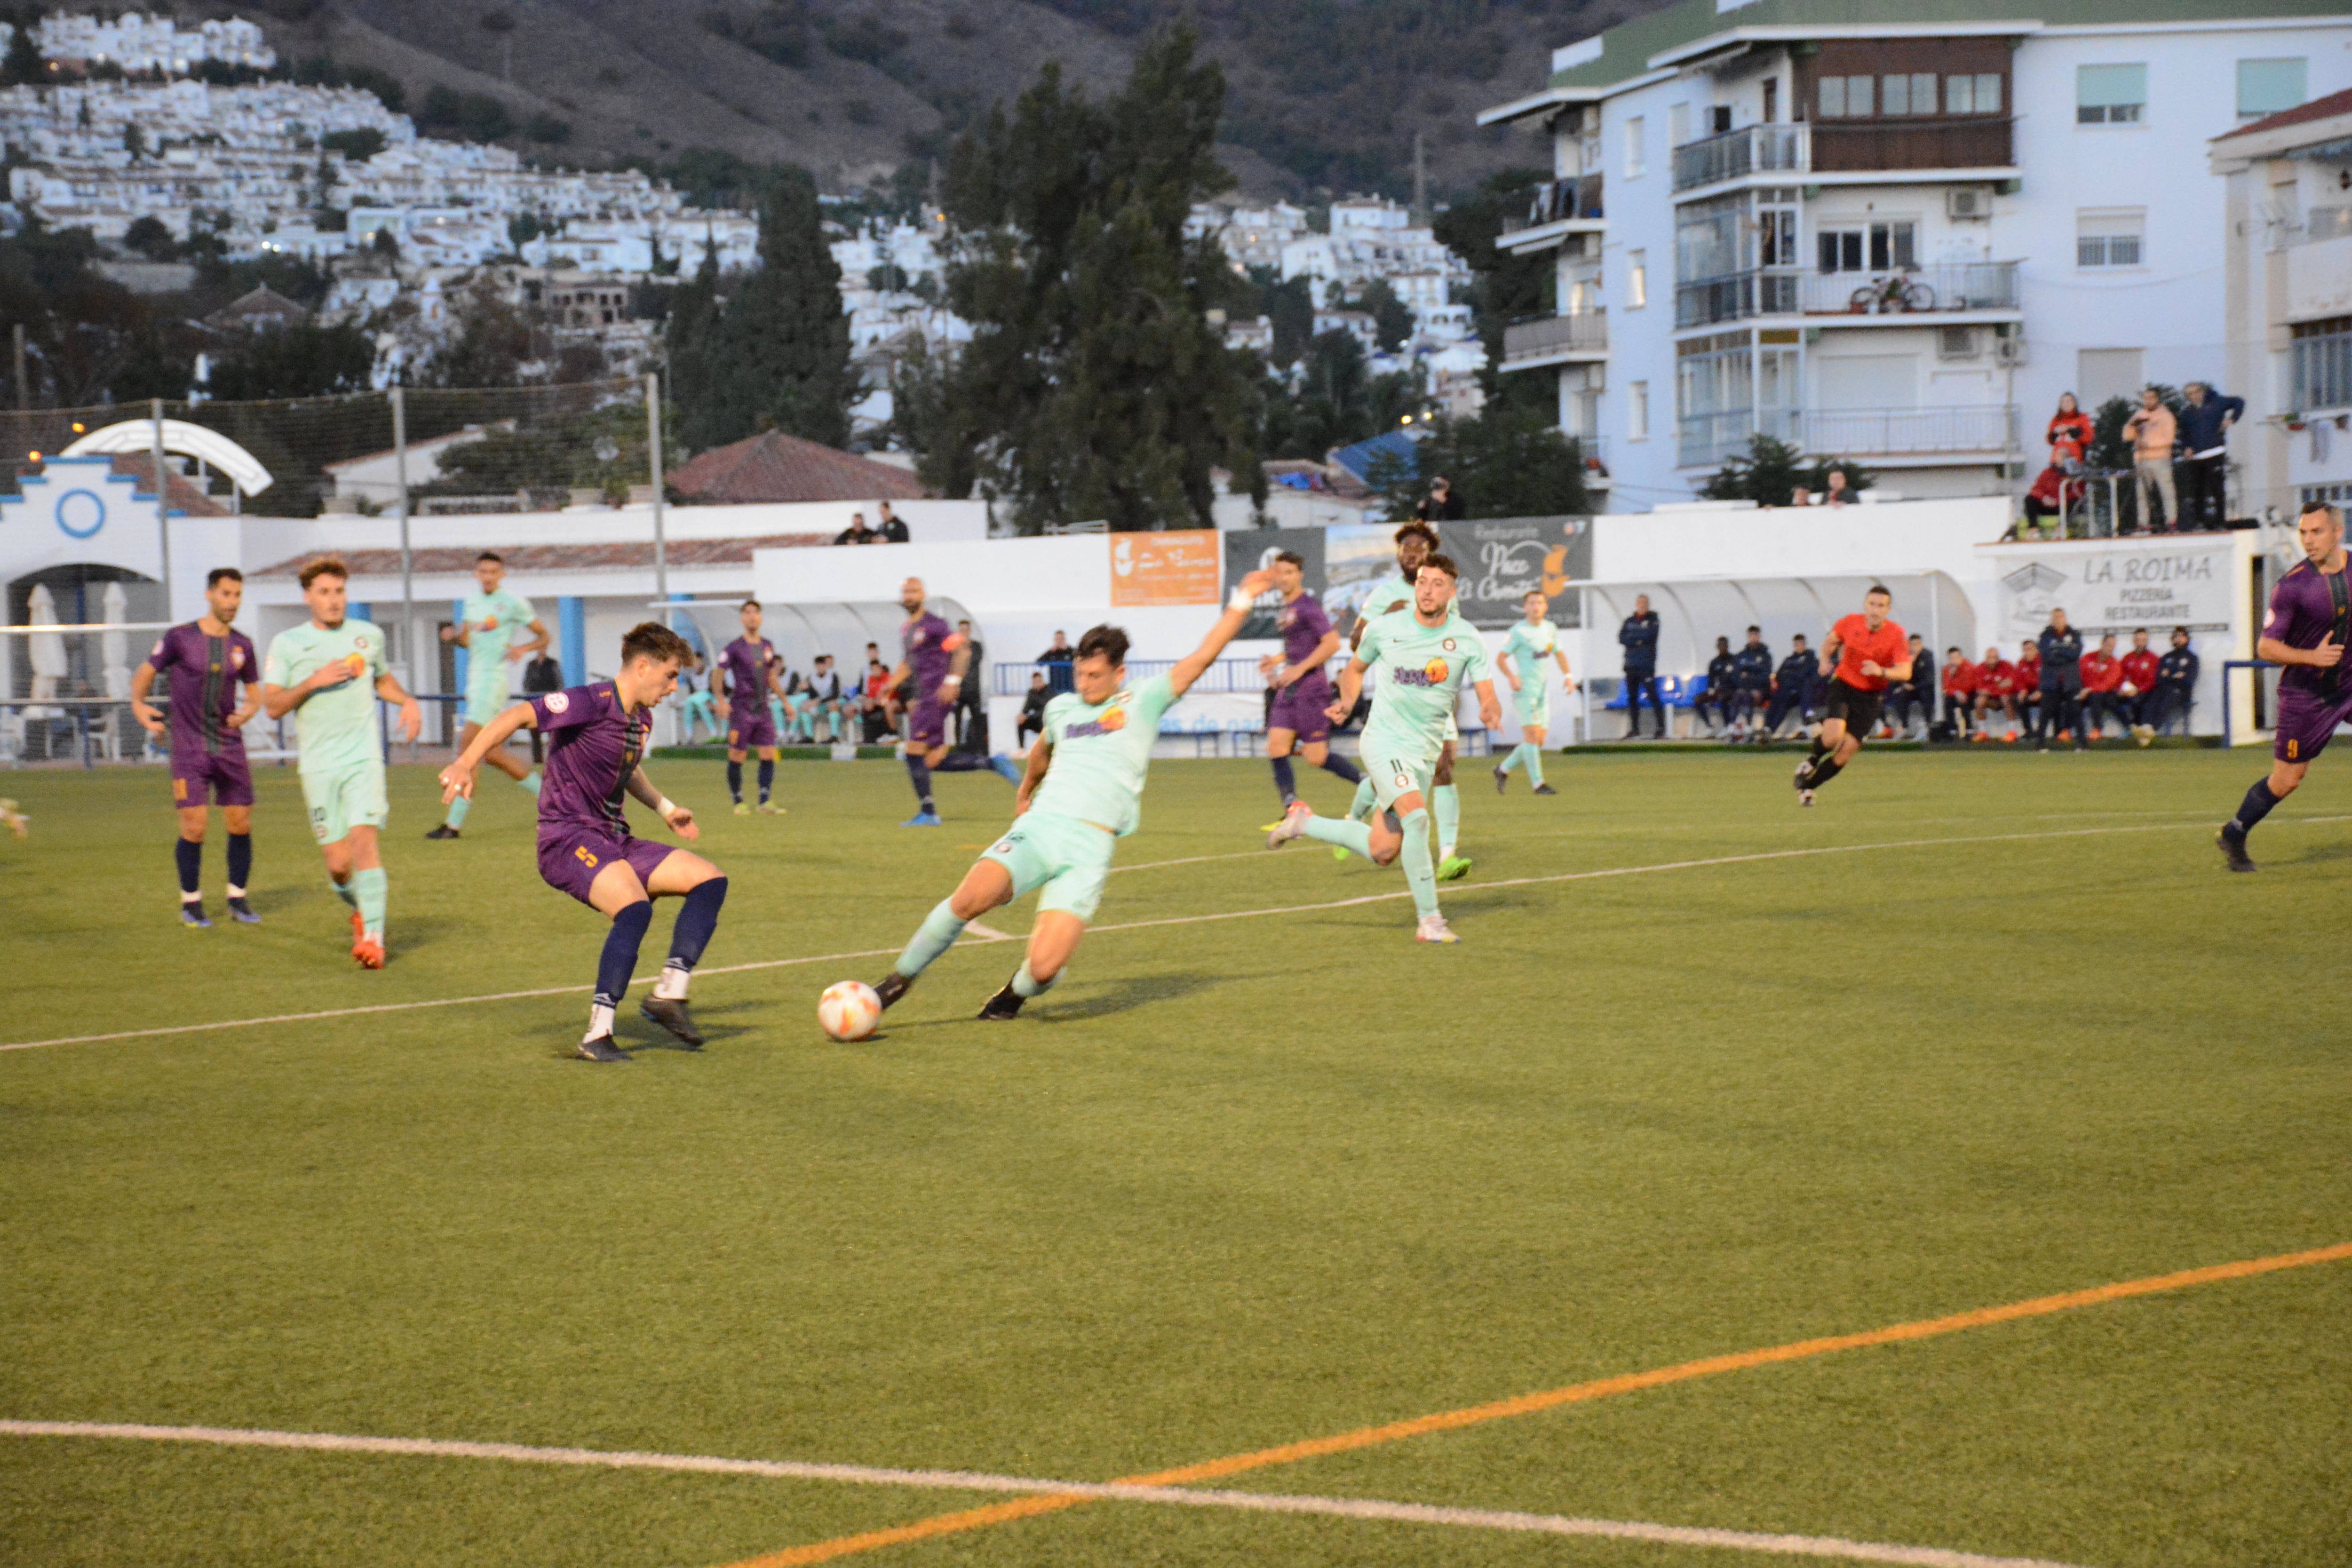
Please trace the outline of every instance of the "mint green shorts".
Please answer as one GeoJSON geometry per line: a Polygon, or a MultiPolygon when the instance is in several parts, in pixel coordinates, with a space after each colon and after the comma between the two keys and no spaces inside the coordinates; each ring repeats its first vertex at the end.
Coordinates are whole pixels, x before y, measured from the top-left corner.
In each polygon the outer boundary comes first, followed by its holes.
{"type": "Polygon", "coordinates": [[[1377,808],[1388,812],[1405,795],[1418,793],[1428,802],[1435,767],[1434,760],[1409,759],[1396,760],[1380,755],[1376,751],[1359,759],[1366,776],[1373,785],[1377,808]]]}
{"type": "Polygon", "coordinates": [[[1523,680],[1520,688],[1513,696],[1517,719],[1522,728],[1533,726],[1549,728],[1550,712],[1550,689],[1534,677],[1523,680]]]}
{"type": "Polygon", "coordinates": [[[315,839],[323,846],[345,839],[354,826],[364,826],[381,830],[389,816],[384,765],[378,758],[337,768],[300,773],[300,781],[315,839]]]}
{"type": "Polygon", "coordinates": [[[1092,918],[1100,902],[1117,839],[1111,832],[1080,819],[1032,810],[1017,818],[1007,833],[988,848],[982,858],[1003,865],[1012,875],[1015,900],[1041,888],[1038,911],[1060,910],[1085,921],[1092,918]]]}
{"type": "Polygon", "coordinates": [[[496,680],[488,682],[469,681],[464,709],[464,722],[486,727],[516,700],[509,697],[506,683],[505,664],[502,659],[495,671],[496,680]]]}

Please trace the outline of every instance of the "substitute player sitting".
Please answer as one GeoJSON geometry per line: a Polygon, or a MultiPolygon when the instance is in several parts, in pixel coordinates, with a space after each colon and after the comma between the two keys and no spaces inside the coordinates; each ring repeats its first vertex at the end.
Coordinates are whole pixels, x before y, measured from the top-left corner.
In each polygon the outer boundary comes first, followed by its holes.
{"type": "Polygon", "coordinates": [[[1498,794],[1507,790],[1510,770],[1524,766],[1538,795],[1557,795],[1544,781],[1541,752],[1548,736],[1551,682],[1542,665],[1546,658],[1557,663],[1562,691],[1571,693],[1577,689],[1556,626],[1548,619],[1549,600],[1539,590],[1529,590],[1523,597],[1524,617],[1513,626],[1496,658],[1496,666],[1511,688],[1524,740],[1493,772],[1498,794]]]}
{"type": "Polygon", "coordinates": [[[1008,984],[990,998],[978,1016],[984,1020],[1012,1019],[1025,1002],[1053,985],[1078,944],[1099,902],[1118,838],[1135,832],[1159,720],[1207,669],[1240,630],[1272,578],[1263,571],[1247,574],[1231,595],[1224,613],[1195,650],[1178,661],[1168,673],[1129,686],[1125,679],[1126,634],[1118,627],[1098,625],[1082,637],[1072,670],[1073,690],[1057,694],[1046,707],[1045,733],[1032,749],[1016,795],[1016,822],[971,868],[955,892],[932,910],[891,970],[874,989],[885,1009],[904,996],[917,977],[957,940],[968,922],[1033,890],[1043,889],[1024,962],[1008,984]]]}
{"type": "Polygon", "coordinates": [[[413,743],[421,730],[421,710],[387,668],[383,635],[375,625],[347,617],[348,567],[331,556],[308,563],[299,576],[311,619],[274,637],[265,663],[262,705],[272,719],[296,715],[299,776],[313,830],[336,894],[352,909],[352,958],[367,970],[384,967],[388,882],[380,857],[379,833],[389,816],[385,771],[376,717],[377,699],[401,705],[401,740],[413,743]]]}
{"type": "Polygon", "coordinates": [[[1294,552],[1281,552],[1269,569],[1283,603],[1277,621],[1285,650],[1260,659],[1260,671],[1274,689],[1267,715],[1266,754],[1285,808],[1297,797],[1291,755],[1301,752],[1310,764],[1329,772],[1350,784],[1360,784],[1363,776],[1352,763],[1329,749],[1331,689],[1326,667],[1342,642],[1318,601],[1304,588],[1304,558],[1294,552]]]}
{"type": "MultiPolygon", "coordinates": [[[[550,647],[552,639],[528,599],[504,587],[505,564],[496,552],[483,551],[474,564],[478,591],[463,601],[460,624],[442,630],[440,638],[468,649],[461,747],[507,706],[510,689],[508,667],[550,647]]],[[[535,796],[540,788],[539,775],[522,761],[500,752],[490,754],[489,763],[535,796]]],[[[430,839],[457,839],[470,806],[470,797],[461,796],[450,801],[446,820],[425,835],[430,839]]]]}
{"type": "Polygon", "coordinates": [[[207,825],[207,793],[221,806],[228,837],[226,904],[232,918],[241,923],[259,923],[246,897],[252,854],[250,816],[254,795],[241,730],[258,710],[259,660],[252,641],[231,626],[241,605],[243,577],[233,566],[209,572],[205,590],[208,612],[195,621],[169,628],[131,679],[131,710],[140,723],[159,739],[167,734],[166,722],[147,700],[158,673],[167,678],[172,791],[180,826],[175,849],[184,925],[209,929],[201,897],[202,850],[207,825]],[[247,700],[236,700],[241,682],[247,700]]]}
{"type": "Polygon", "coordinates": [[[1810,757],[1797,767],[1793,781],[1801,806],[1811,806],[1817,790],[1837,775],[1862,748],[1864,738],[1876,723],[1889,684],[1908,679],[1913,667],[1906,632],[1890,618],[1891,592],[1883,586],[1873,586],[1865,595],[1864,613],[1848,615],[1836,623],[1822,651],[1822,670],[1830,688],[1823,720],[1810,757]]]}
{"type": "Polygon", "coordinates": [[[2352,684],[2343,666],[2346,645],[2352,640],[2352,594],[2348,594],[2343,512],[2326,502],[2308,503],[2298,520],[2298,541],[2305,555],[2276,584],[2256,647],[2257,657],[2284,667],[2279,684],[2273,768],[2249,789],[2236,815],[2221,828],[2217,840],[2231,871],[2251,872],[2258,868],[2246,853],[2247,836],[2278,803],[2299,787],[2313,761],[2326,748],[2336,729],[2352,716],[2352,684]]]}
{"type": "Polygon", "coordinates": [[[684,639],[667,626],[649,622],[636,626],[622,639],[620,670],[612,679],[532,697],[498,715],[440,775],[445,799],[459,798],[474,787],[476,768],[485,756],[522,728],[537,729],[549,738],[544,786],[539,801],[538,860],[542,879],[609,918],[588,1026],[576,1055],[601,1063],[632,1059],[615,1045],[612,1029],[650,921],[652,898],[682,896],[668,959],[641,1012],[693,1049],[704,1042],[687,1005],[689,978],[715,930],[729,882],[715,866],[690,852],[635,838],[623,808],[630,795],[652,808],[682,839],[695,840],[699,831],[691,811],[670,801],[651,784],[641,765],[654,708],[675,690],[677,672],[692,652],[684,639]]]}
{"type": "Polygon", "coordinates": [[[1486,652],[1476,631],[1451,611],[1458,574],[1451,558],[1433,552],[1419,563],[1412,612],[1391,614],[1374,623],[1341,677],[1334,720],[1352,709],[1372,661],[1385,665],[1361,743],[1367,775],[1376,791],[1377,814],[1370,823],[1318,817],[1303,802],[1295,803],[1266,839],[1269,849],[1302,837],[1343,847],[1384,867],[1402,858],[1417,913],[1416,941],[1451,943],[1458,941],[1438,910],[1437,869],[1429,843],[1428,795],[1463,686],[1475,685],[1482,722],[1491,731],[1502,718],[1486,652]]]}

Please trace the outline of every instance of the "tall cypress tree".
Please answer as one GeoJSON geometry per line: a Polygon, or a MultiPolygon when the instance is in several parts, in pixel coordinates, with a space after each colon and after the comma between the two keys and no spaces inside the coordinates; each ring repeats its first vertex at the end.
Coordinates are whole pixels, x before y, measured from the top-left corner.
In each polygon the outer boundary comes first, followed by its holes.
{"type": "Polygon", "coordinates": [[[761,268],[745,278],[725,306],[720,328],[719,384],[714,390],[729,440],[767,425],[828,446],[843,446],[849,437],[848,409],[856,392],[849,368],[849,325],[840,292],[840,272],[824,237],[814,180],[804,169],[778,169],[761,208],[761,268]]]}
{"type": "Polygon", "coordinates": [[[721,377],[719,352],[722,341],[718,266],[714,244],[705,243],[701,262],[691,279],[678,286],[671,299],[665,331],[668,373],[669,417],[683,445],[689,450],[704,450],[731,437],[718,433],[730,427],[719,394],[721,377]]]}

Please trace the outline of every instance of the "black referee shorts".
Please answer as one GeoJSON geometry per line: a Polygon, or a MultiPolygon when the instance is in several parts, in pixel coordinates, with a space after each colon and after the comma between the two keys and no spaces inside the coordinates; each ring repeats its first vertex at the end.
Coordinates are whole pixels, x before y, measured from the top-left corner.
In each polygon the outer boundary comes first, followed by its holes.
{"type": "Polygon", "coordinates": [[[1843,721],[1848,733],[1864,740],[1879,723],[1885,694],[1858,689],[1833,677],[1829,682],[1829,691],[1824,718],[1843,721]]]}

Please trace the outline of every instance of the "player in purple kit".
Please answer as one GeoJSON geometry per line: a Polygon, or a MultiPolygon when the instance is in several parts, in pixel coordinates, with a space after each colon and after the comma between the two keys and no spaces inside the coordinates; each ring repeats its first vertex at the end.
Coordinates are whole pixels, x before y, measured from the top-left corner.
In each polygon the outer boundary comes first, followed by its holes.
{"type": "Polygon", "coordinates": [[[919,578],[909,577],[902,585],[900,603],[908,616],[902,627],[902,661],[888,678],[888,689],[895,690],[912,679],[905,762],[919,805],[918,813],[901,826],[941,826],[931,791],[930,773],[935,771],[958,772],[992,769],[1017,787],[1023,773],[1002,754],[986,758],[975,752],[950,752],[947,743],[947,719],[956,705],[968,675],[971,646],[941,617],[926,610],[925,586],[919,578]]]}
{"type": "Polygon", "coordinates": [[[2343,664],[2346,644],[2352,639],[2352,595],[2348,595],[2343,512],[2323,501],[2307,503],[2298,521],[2298,540],[2306,558],[2286,573],[2274,589],[2256,647],[2257,658],[2285,667],[2280,678],[2273,769],[2248,791],[2236,815],[2221,828],[2217,840],[2231,871],[2252,872],[2258,868],[2246,853],[2247,835],[2277,804],[2299,786],[2313,760],[2326,747],[2336,727],[2352,718],[2352,683],[2343,664]]]}
{"type": "Polygon", "coordinates": [[[782,814],[782,808],[770,803],[778,752],[778,736],[767,697],[772,689],[778,697],[784,695],[774,676],[779,658],[772,642],[760,636],[763,612],[757,599],[747,599],[740,608],[743,635],[721,649],[714,688],[717,709],[728,730],[727,777],[736,816],[751,814],[742,797],[742,765],[751,749],[759,751],[758,809],[764,814],[782,814]]]}
{"type": "Polygon", "coordinates": [[[1266,752],[1285,809],[1297,797],[1291,755],[1302,750],[1309,763],[1326,770],[1353,785],[1364,776],[1349,760],[1329,751],[1328,708],[1333,696],[1325,665],[1339,650],[1342,642],[1318,601],[1303,589],[1304,558],[1294,552],[1277,552],[1270,568],[1283,604],[1278,621],[1285,651],[1262,658],[1259,668],[1274,689],[1267,717],[1266,752]]]}
{"type": "Polygon", "coordinates": [[[131,678],[131,706],[138,721],[159,739],[167,733],[166,722],[148,700],[157,675],[167,675],[172,789],[180,826],[175,847],[184,925],[209,929],[200,892],[202,853],[208,818],[207,795],[222,808],[228,837],[227,908],[240,923],[259,923],[246,897],[251,863],[250,813],[254,796],[241,729],[258,709],[259,661],[253,643],[231,626],[241,605],[243,577],[236,568],[221,567],[208,574],[205,590],[208,612],[195,621],[171,627],[131,678]],[[242,705],[236,695],[240,682],[247,692],[242,705]]]}
{"type": "Polygon", "coordinates": [[[724,873],[697,855],[634,837],[623,809],[625,795],[647,805],[686,841],[699,837],[694,815],[655,790],[641,767],[653,707],[670,695],[691,648],[670,628],[649,621],[623,638],[620,672],[609,680],[534,697],[499,714],[441,774],[445,803],[470,791],[482,757],[521,728],[536,728],[550,740],[539,804],[538,858],[542,879],[610,918],[587,1029],[576,1053],[601,1063],[630,1060],[612,1037],[614,1016],[628,986],[651,915],[652,898],[683,896],[667,961],[641,1012],[693,1049],[703,1043],[687,1005],[689,977],[714,931],[729,884],[724,873]]]}

